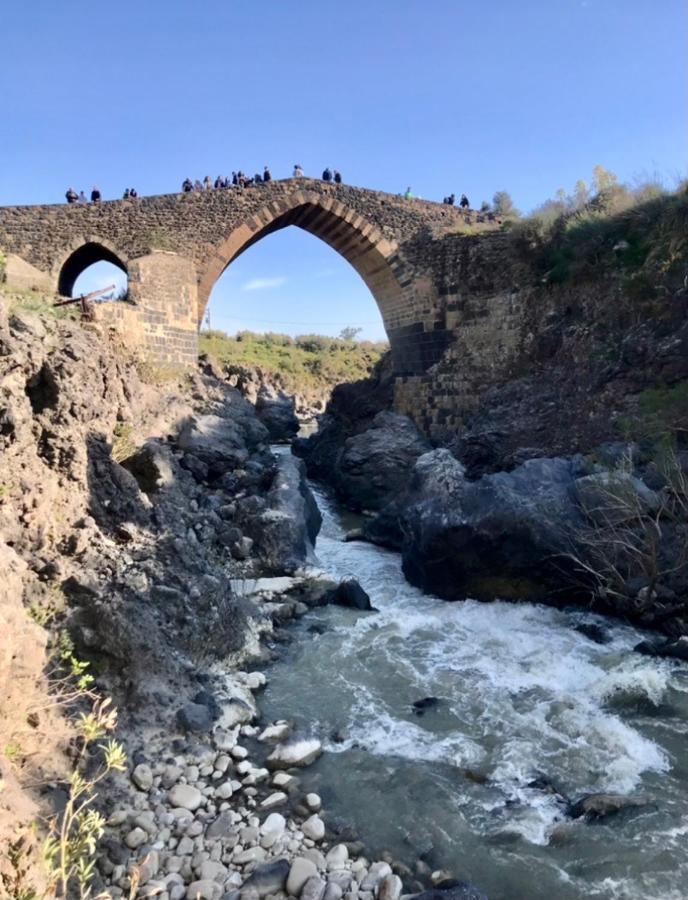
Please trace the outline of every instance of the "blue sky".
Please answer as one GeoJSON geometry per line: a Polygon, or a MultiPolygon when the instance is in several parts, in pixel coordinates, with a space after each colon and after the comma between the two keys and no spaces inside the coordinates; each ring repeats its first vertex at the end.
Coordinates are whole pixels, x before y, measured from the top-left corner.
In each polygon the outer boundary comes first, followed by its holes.
{"type": "MultiPolygon", "coordinates": [[[[84,2],[80,0],[28,0],[5,5],[2,16],[0,151],[0,204],[61,202],[67,185],[88,190],[97,182],[106,197],[119,196],[128,184],[147,194],[175,191],[187,174],[194,178],[242,169],[250,173],[269,163],[276,177],[288,176],[295,161],[315,176],[327,165],[338,167],[350,183],[398,192],[410,185],[418,196],[441,199],[447,192],[466,193],[475,205],[499,189],[509,189],[517,205],[526,211],[602,163],[625,180],[657,173],[669,181],[686,172],[688,85],[685,0],[374,0],[265,0],[261,5],[242,0],[84,2]]],[[[257,244],[231,266],[216,287],[211,307],[212,325],[264,329],[337,331],[341,324],[379,321],[374,302],[353,269],[318,240],[291,227],[257,244]]],[[[380,326],[364,325],[367,337],[381,334],[380,326]]]]}

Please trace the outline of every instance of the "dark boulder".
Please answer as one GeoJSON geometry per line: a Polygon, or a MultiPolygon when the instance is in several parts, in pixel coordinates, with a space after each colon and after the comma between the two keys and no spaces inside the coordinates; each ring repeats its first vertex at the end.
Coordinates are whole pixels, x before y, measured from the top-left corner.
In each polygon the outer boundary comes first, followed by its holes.
{"type": "MultiPolygon", "coordinates": [[[[552,600],[553,591],[561,590],[569,565],[567,555],[581,517],[571,493],[576,478],[585,474],[581,458],[532,459],[512,471],[486,475],[476,481],[467,480],[464,468],[448,450],[440,449],[421,455],[415,466],[406,491],[364,529],[370,539],[402,550],[404,573],[411,582],[446,599],[521,599],[552,600]]],[[[572,599],[571,595],[561,591],[560,599],[572,599]]],[[[578,597],[578,588],[569,589],[578,597]]]]}
{"type": "Polygon", "coordinates": [[[317,504],[307,483],[304,463],[290,455],[278,456],[276,473],[271,487],[264,501],[257,504],[257,498],[248,498],[238,504],[237,517],[243,532],[254,541],[254,549],[266,568],[265,574],[277,574],[292,573],[305,565],[315,564],[314,545],[322,520],[317,504]]]}
{"type": "Polygon", "coordinates": [[[295,412],[295,398],[281,393],[272,392],[263,386],[258,394],[255,405],[257,414],[260,421],[267,429],[271,442],[289,442],[298,432],[300,424],[295,412]]]}
{"type": "Polygon", "coordinates": [[[199,703],[192,702],[186,704],[178,710],[176,717],[178,725],[186,731],[201,733],[209,732],[212,727],[214,720],[214,716],[212,711],[207,705],[199,703]]]}
{"type": "Polygon", "coordinates": [[[595,623],[581,623],[575,626],[575,630],[597,644],[607,644],[611,642],[611,638],[608,631],[603,627],[595,623]]]}
{"type": "Polygon", "coordinates": [[[121,462],[121,465],[133,475],[142,491],[147,494],[156,493],[163,488],[171,485],[174,481],[174,463],[168,448],[157,441],[150,440],[121,462]]]}
{"type": "Polygon", "coordinates": [[[572,818],[580,818],[584,817],[591,820],[605,818],[627,809],[641,807],[647,805],[647,801],[640,798],[624,795],[597,793],[584,796],[570,806],[569,813],[572,818]]]}
{"type": "Polygon", "coordinates": [[[645,655],[656,657],[670,658],[688,661],[688,637],[684,636],[677,639],[661,640],[646,640],[641,642],[634,647],[635,651],[645,655]]]}
{"type": "Polygon", "coordinates": [[[208,477],[212,480],[220,478],[227,472],[244,465],[249,455],[241,428],[233,420],[215,415],[205,415],[185,420],[181,428],[177,439],[177,445],[195,460],[198,460],[207,467],[208,477]]]}
{"type": "Polygon", "coordinates": [[[329,591],[324,595],[322,603],[325,605],[331,604],[366,611],[371,611],[375,608],[371,604],[369,595],[361,586],[357,579],[351,577],[342,580],[337,587],[329,591]]]}
{"type": "Polygon", "coordinates": [[[338,491],[356,508],[362,509],[379,510],[405,487],[416,460],[431,448],[410,418],[390,412],[382,412],[374,417],[371,427],[347,440],[337,458],[335,483],[338,491]]]}

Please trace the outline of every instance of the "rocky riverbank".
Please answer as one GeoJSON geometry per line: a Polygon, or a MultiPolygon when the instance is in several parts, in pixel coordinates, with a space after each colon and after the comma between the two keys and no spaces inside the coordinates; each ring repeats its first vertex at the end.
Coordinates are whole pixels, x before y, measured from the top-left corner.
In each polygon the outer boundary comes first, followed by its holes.
{"type": "MultiPolygon", "coordinates": [[[[267,676],[245,668],[265,665],[279,651],[285,624],[323,602],[366,606],[366,595],[353,583],[336,584],[314,568],[313,545],[321,521],[300,460],[270,452],[274,435],[264,414],[206,365],[200,373],[180,373],[138,362],[97,328],[26,305],[21,295],[0,306],[0,447],[3,463],[0,491],[0,549],[7,585],[2,601],[3,686],[9,688],[2,709],[0,832],[2,884],[42,885],[41,836],[31,825],[37,815],[50,816],[65,803],[76,740],[70,717],[85,709],[79,702],[66,717],[55,699],[54,663],[64,646],[94,673],[93,691],[113,699],[119,710],[118,738],[127,752],[127,771],[111,775],[100,787],[96,805],[108,822],[96,854],[94,888],[116,897],[207,898],[304,897],[308,900],[397,900],[403,891],[421,891],[433,881],[422,867],[416,873],[391,860],[369,861],[361,844],[330,820],[318,797],[300,792],[297,771],[322,752],[318,735],[291,735],[289,722],[262,722],[256,696],[267,676]]],[[[480,898],[480,893],[437,872],[433,877],[448,898],[480,898]]]]}
{"type": "MultiPolygon", "coordinates": [[[[688,634],[688,455],[681,432],[666,435],[665,442],[610,441],[567,456],[545,456],[523,447],[505,470],[489,471],[474,467],[470,454],[463,458],[456,442],[451,447],[433,446],[408,417],[392,412],[391,384],[381,367],[370,380],[337,387],[316,434],[295,443],[295,451],[305,459],[310,474],[333,486],[340,500],[352,509],[371,513],[362,529],[350,535],[401,551],[406,577],[416,586],[446,599],[505,599],[589,605],[675,638],[688,634]]],[[[649,648],[679,656],[683,649],[656,641],[649,648]]]]}

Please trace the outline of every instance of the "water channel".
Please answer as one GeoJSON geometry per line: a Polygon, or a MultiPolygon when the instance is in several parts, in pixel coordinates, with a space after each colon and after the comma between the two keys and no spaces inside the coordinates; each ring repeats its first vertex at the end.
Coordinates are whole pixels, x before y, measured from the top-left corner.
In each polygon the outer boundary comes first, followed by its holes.
{"type": "Polygon", "coordinates": [[[581,897],[668,900],[688,897],[688,760],[684,749],[688,727],[688,664],[645,657],[631,651],[642,635],[634,629],[581,610],[558,610],[540,605],[441,601],[410,586],[403,577],[399,555],[371,545],[342,541],[345,531],[356,523],[313,484],[324,519],[316,549],[322,568],[336,578],[355,574],[379,611],[365,614],[331,606],[311,613],[294,626],[294,639],[283,659],[272,666],[260,707],[267,718],[292,718],[300,729],[323,738],[327,752],[303,776],[304,787],[320,792],[326,813],[352,824],[359,837],[375,852],[387,850],[410,865],[421,856],[434,869],[443,867],[481,887],[492,900],[569,900],[581,897]],[[594,824],[568,820],[562,796],[575,799],[588,792],[632,793],[642,804],[594,824]],[[600,624],[609,640],[598,644],[575,629],[583,623],[600,624]],[[419,715],[412,703],[428,696],[439,701],[419,715]]]}

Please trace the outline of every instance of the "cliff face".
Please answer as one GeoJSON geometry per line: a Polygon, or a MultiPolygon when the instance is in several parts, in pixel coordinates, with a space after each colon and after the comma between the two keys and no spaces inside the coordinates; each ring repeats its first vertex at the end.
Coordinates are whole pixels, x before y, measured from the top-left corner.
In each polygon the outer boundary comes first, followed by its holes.
{"type": "Polygon", "coordinates": [[[442,240],[455,245],[454,259],[436,288],[444,298],[447,321],[453,327],[455,340],[439,362],[423,376],[398,379],[395,385],[395,411],[409,415],[434,442],[452,446],[462,460],[477,471],[497,471],[530,456],[584,451],[604,441],[641,436],[648,423],[632,421],[645,411],[643,392],[657,388],[680,390],[688,378],[688,196],[662,198],[610,219],[542,240],[522,225],[509,232],[468,238],[450,236],[442,240]]]}

